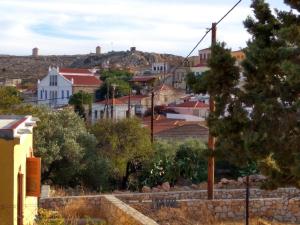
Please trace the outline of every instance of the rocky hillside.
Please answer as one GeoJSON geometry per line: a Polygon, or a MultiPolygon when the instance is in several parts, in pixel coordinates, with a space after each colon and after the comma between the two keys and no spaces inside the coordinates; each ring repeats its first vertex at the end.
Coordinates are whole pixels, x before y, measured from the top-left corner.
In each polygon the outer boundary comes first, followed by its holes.
{"type": "Polygon", "coordinates": [[[150,53],[138,51],[121,51],[119,52],[110,52],[98,56],[96,55],[89,55],[85,58],[76,60],[73,62],[72,67],[92,67],[113,66],[123,68],[130,67],[130,68],[150,66],[153,62],[166,62],[173,66],[179,65],[182,61],[184,57],[168,54],[164,54],[150,53]]]}
{"type": "Polygon", "coordinates": [[[84,57],[85,56],[41,56],[37,57],[25,56],[0,56],[0,82],[8,78],[20,78],[25,81],[36,82],[37,79],[42,77],[46,75],[48,70],[49,66],[58,66],[63,67],[68,66],[74,62],[74,61],[84,57]]]}
{"type": "Polygon", "coordinates": [[[119,52],[109,52],[98,56],[94,54],[84,55],[73,55],[67,56],[63,55],[49,56],[40,56],[36,57],[28,56],[12,56],[0,55],[0,82],[7,78],[20,78],[25,81],[36,82],[37,79],[46,76],[49,66],[70,67],[77,68],[91,68],[95,67],[100,68],[104,66],[111,66],[119,68],[135,68],[148,67],[154,62],[168,62],[171,66],[176,66],[182,62],[183,58],[184,57],[167,54],[148,53],[139,51],[123,51],[119,52]]]}

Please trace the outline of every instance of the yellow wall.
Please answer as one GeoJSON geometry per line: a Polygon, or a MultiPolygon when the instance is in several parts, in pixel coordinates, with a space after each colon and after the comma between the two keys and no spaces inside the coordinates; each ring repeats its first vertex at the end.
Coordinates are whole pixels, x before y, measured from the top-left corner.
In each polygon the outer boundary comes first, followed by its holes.
{"type": "Polygon", "coordinates": [[[26,158],[30,156],[30,150],[32,147],[32,134],[23,134],[20,139],[6,140],[0,139],[0,166],[1,164],[0,181],[0,225],[17,225],[17,191],[18,189],[17,180],[19,169],[23,175],[24,173],[23,188],[24,198],[23,200],[24,208],[23,212],[24,220],[23,219],[25,225],[32,224],[37,213],[37,197],[26,197],[26,158]],[[2,203],[4,205],[14,206],[9,208],[7,208],[3,211],[1,208],[2,203]]]}
{"type": "Polygon", "coordinates": [[[14,181],[13,176],[14,178],[13,171],[13,155],[14,141],[8,141],[1,139],[0,140],[0,225],[8,225],[12,224],[13,218],[13,210],[12,210],[15,206],[14,207],[13,196],[13,186],[14,181]]]}

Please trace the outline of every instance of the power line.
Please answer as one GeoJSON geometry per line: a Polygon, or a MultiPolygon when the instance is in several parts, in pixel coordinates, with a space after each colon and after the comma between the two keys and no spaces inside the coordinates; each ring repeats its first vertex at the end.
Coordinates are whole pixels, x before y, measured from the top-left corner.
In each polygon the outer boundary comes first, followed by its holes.
{"type": "MultiPolygon", "coordinates": [[[[193,48],[189,53],[184,59],[182,63],[179,66],[175,67],[175,70],[179,67],[183,65],[184,65],[185,62],[189,60],[188,59],[190,56],[194,51],[200,44],[205,38],[212,30],[212,28],[208,28],[208,29],[202,37],[193,48]]],[[[217,23],[216,21],[216,26],[220,23],[235,9],[242,1],[243,0],[239,0],[226,14],[225,13],[217,23]]]]}

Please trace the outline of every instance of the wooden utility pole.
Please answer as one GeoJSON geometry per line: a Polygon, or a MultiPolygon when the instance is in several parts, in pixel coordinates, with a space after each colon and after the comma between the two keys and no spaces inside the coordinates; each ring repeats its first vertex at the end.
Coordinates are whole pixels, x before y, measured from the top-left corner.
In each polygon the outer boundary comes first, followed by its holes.
{"type": "Polygon", "coordinates": [[[153,144],[154,140],[154,91],[152,88],[151,95],[151,141],[153,144]]]}
{"type": "Polygon", "coordinates": [[[111,112],[111,118],[114,122],[115,117],[114,119],[115,115],[114,117],[114,112],[115,108],[114,110],[115,106],[115,93],[116,85],[114,84],[112,84],[112,97],[111,112]]]}
{"type": "Polygon", "coordinates": [[[131,89],[129,90],[128,103],[128,107],[127,118],[130,118],[131,116],[131,89]]]}
{"type": "MultiPolygon", "coordinates": [[[[214,199],[214,178],[215,162],[213,152],[212,153],[208,160],[208,174],[207,189],[208,199],[214,199]]],[[[215,145],[215,138],[212,136],[210,131],[209,130],[208,147],[211,151],[213,151],[214,151],[215,145]]],[[[216,23],[212,23],[212,34],[211,45],[211,49],[212,51],[212,47],[216,44],[216,23]]],[[[210,95],[209,104],[210,113],[215,111],[215,105],[214,100],[212,95],[210,95]]],[[[212,53],[211,56],[212,58],[212,53]]]]}

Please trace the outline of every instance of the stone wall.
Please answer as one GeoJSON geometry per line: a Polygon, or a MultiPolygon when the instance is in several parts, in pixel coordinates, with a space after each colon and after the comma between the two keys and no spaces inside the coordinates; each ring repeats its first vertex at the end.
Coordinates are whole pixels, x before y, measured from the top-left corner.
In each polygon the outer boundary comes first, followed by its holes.
{"type": "Polygon", "coordinates": [[[73,201],[84,200],[88,203],[89,207],[93,208],[97,207],[100,211],[106,221],[111,225],[159,225],[155,221],[149,218],[136,210],[115,197],[111,195],[98,195],[94,196],[79,196],[61,197],[45,198],[41,198],[39,202],[39,207],[41,208],[54,210],[65,206],[69,203],[73,201]]]}
{"type": "MultiPolygon", "coordinates": [[[[290,222],[298,224],[300,223],[300,198],[294,199],[270,198],[264,199],[250,199],[249,210],[250,217],[254,217],[263,218],[271,221],[275,220],[279,222],[290,222]]],[[[220,199],[218,200],[181,200],[177,201],[177,207],[182,207],[189,210],[193,212],[197,211],[204,212],[208,211],[218,219],[237,220],[245,218],[245,199],[220,199]]],[[[139,208],[141,205],[146,206],[149,208],[152,207],[152,203],[149,201],[141,203],[137,202],[129,204],[133,207],[139,208]]]]}
{"type": "MultiPolygon", "coordinates": [[[[39,203],[41,208],[54,209],[58,207],[62,207],[72,200],[85,199],[91,207],[98,207],[104,217],[110,224],[115,225],[131,224],[132,225],[154,225],[158,223],[129,206],[141,205],[142,204],[151,207],[152,199],[177,199],[178,206],[182,206],[192,210],[193,208],[198,210],[207,209],[218,218],[223,219],[240,219],[244,218],[245,210],[245,190],[241,189],[229,190],[215,190],[215,200],[212,201],[206,200],[207,196],[206,191],[191,191],[169,192],[141,193],[106,195],[83,196],[71,197],[64,197],[42,198],[39,203]]],[[[251,189],[250,214],[253,217],[260,217],[281,222],[292,222],[300,224],[300,190],[293,188],[283,188],[273,191],[268,191],[257,189],[251,189]]]]}
{"type": "Polygon", "coordinates": [[[144,215],[136,210],[115,197],[111,195],[107,195],[103,197],[101,204],[101,210],[102,210],[106,220],[112,225],[129,225],[127,224],[134,225],[158,225],[155,221],[144,215]]]}
{"type": "MultiPolygon", "coordinates": [[[[196,190],[194,191],[186,191],[164,192],[138,193],[122,194],[115,194],[115,196],[123,201],[128,203],[137,201],[139,202],[152,200],[152,198],[162,198],[166,197],[179,199],[207,199],[207,190],[196,190]]],[[[250,198],[291,198],[295,196],[300,196],[300,190],[295,188],[279,188],[279,189],[272,191],[263,190],[259,189],[250,189],[250,198]]],[[[215,189],[214,193],[215,199],[244,199],[245,195],[245,189],[215,189]]]]}

